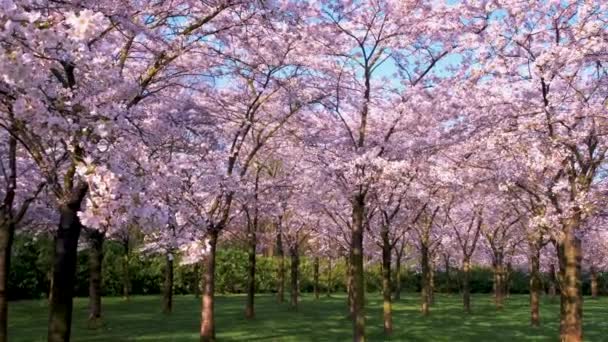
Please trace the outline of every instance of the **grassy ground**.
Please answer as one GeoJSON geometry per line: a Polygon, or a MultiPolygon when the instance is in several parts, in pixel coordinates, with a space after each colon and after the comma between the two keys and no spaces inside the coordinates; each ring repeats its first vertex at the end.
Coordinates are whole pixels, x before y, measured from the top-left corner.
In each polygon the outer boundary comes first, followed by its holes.
{"type": "MultiPolygon", "coordinates": [[[[369,341],[510,341],[557,341],[559,303],[545,299],[541,306],[542,327],[538,328],[529,327],[527,296],[512,296],[503,311],[496,312],[488,295],[478,295],[473,298],[473,314],[463,315],[459,296],[438,296],[437,301],[429,317],[421,317],[418,310],[418,295],[410,294],[394,305],[394,335],[389,339],[384,338],[382,331],[381,301],[379,295],[371,294],[367,300],[367,333],[369,341]]],[[[256,319],[249,321],[244,318],[244,296],[220,296],[216,303],[217,335],[219,341],[350,341],[351,323],[345,316],[346,309],[344,296],[336,296],[315,301],[310,295],[304,295],[298,312],[289,311],[287,304],[278,305],[271,295],[259,295],[256,299],[256,319]]],[[[167,316],[160,313],[160,298],[155,296],[133,297],[129,303],[120,298],[103,298],[104,322],[102,328],[92,329],[87,328],[87,299],[75,299],[72,341],[92,342],[147,341],[197,341],[200,316],[200,302],[192,296],[176,296],[174,306],[174,314],[167,316]]],[[[16,342],[44,341],[46,337],[46,301],[22,301],[10,303],[9,340],[16,342]]],[[[608,297],[595,300],[585,298],[584,327],[586,341],[608,341],[608,297]]]]}

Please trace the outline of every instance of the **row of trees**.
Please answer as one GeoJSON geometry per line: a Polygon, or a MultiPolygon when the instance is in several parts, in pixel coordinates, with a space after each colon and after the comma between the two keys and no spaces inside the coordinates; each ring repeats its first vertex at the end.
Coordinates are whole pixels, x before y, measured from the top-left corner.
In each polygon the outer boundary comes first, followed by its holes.
{"type": "MultiPolygon", "coordinates": [[[[104,243],[103,252],[101,287],[102,296],[122,297],[127,303],[132,296],[149,295],[161,295],[164,291],[166,261],[164,255],[144,253],[135,247],[129,255],[128,269],[123,269],[124,251],[119,242],[110,240],[104,243]]],[[[34,238],[28,234],[19,234],[13,245],[12,264],[8,282],[9,300],[37,299],[48,298],[50,274],[52,238],[40,236],[34,238]]],[[[347,276],[346,259],[315,258],[313,253],[308,252],[309,245],[301,250],[298,284],[300,293],[319,293],[319,298],[336,294],[341,297],[346,292],[347,276]],[[320,265],[316,269],[316,260],[320,265]]],[[[218,248],[216,272],[216,293],[221,294],[243,294],[247,292],[248,256],[243,239],[221,241],[222,247],[218,248]]],[[[277,277],[280,260],[273,249],[265,247],[256,255],[256,293],[275,294],[277,290],[277,277]]],[[[172,295],[200,295],[200,268],[198,264],[182,265],[179,254],[174,261],[173,282],[169,285],[173,288],[172,295]]],[[[418,260],[413,252],[411,257],[403,263],[399,279],[394,275],[392,284],[393,300],[404,292],[414,297],[422,288],[422,276],[418,260]]],[[[452,266],[446,271],[440,263],[432,263],[432,292],[456,295],[460,290],[461,276],[457,267],[452,266]]],[[[470,275],[471,293],[493,295],[493,272],[491,266],[480,266],[474,265],[470,275]]],[[[78,256],[75,290],[75,297],[85,297],[89,295],[90,276],[89,253],[84,249],[78,256]]],[[[529,277],[527,270],[507,265],[506,274],[507,294],[529,294],[529,277]]],[[[583,295],[598,296],[608,294],[608,272],[598,272],[594,275],[588,272],[583,272],[583,295]],[[591,286],[594,281],[596,286],[591,286]]],[[[382,266],[380,260],[373,258],[366,261],[365,272],[366,293],[380,294],[382,290],[382,266]]],[[[541,278],[542,292],[557,300],[557,293],[552,291],[552,274],[544,271],[541,278]]],[[[289,271],[285,277],[286,284],[290,284],[289,271]]],[[[289,270],[289,261],[284,259],[284,267],[289,270]]],[[[102,310],[105,323],[106,310],[102,310]]],[[[394,267],[392,274],[397,273],[394,267]]]]}
{"type": "MultiPolygon", "coordinates": [[[[215,341],[214,307],[217,241],[244,235],[249,251],[247,317],[254,316],[256,250],[274,243],[281,258],[289,257],[292,286],[297,285],[299,257],[305,244],[313,257],[348,260],[349,296],[354,341],[365,341],[364,259],[377,257],[383,265],[385,333],[392,333],[390,285],[404,258],[418,258],[423,279],[421,312],[428,315],[432,301],[433,268],[459,266],[463,276],[463,304],[466,312],[471,311],[469,277],[472,263],[493,266],[497,308],[504,303],[507,264],[530,268],[531,324],[539,324],[540,272],[548,268],[561,297],[560,336],[563,341],[582,341],[582,266],[594,274],[604,267],[607,239],[604,221],[607,93],[608,5],[600,1],[539,2],[465,1],[441,5],[433,2],[390,0],[348,1],[241,0],[181,1],[78,1],[8,0],[0,13],[0,117],[2,200],[0,220],[0,341],[6,340],[6,283],[15,231],[47,232],[54,235],[54,258],[49,310],[48,341],[69,341],[78,243],[85,240],[91,252],[91,318],[101,317],[101,252],[106,239],[122,241],[127,251],[132,228],[145,236],[145,251],[165,255],[168,292],[176,254],[185,263],[204,264],[200,341],[215,341]]],[[[278,292],[282,299],[286,269],[279,267],[278,292]]],[[[297,290],[290,300],[297,305],[297,290]]]]}

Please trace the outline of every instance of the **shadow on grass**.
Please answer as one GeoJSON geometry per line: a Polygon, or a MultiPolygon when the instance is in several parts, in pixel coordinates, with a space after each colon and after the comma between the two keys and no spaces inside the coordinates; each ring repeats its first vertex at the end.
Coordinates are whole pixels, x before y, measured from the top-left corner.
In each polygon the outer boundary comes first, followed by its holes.
{"type": "MultiPolygon", "coordinates": [[[[416,294],[409,294],[393,305],[394,334],[389,338],[385,337],[382,330],[382,303],[379,294],[369,294],[366,307],[368,340],[375,341],[551,341],[557,341],[559,301],[544,300],[541,306],[542,326],[537,328],[529,326],[528,296],[511,296],[502,312],[495,310],[490,295],[476,295],[473,299],[473,314],[464,315],[459,295],[438,295],[436,304],[432,307],[430,317],[421,317],[418,307],[420,297],[416,294]]],[[[287,304],[277,304],[275,298],[269,295],[257,295],[256,300],[256,318],[251,320],[244,319],[244,295],[218,296],[216,307],[217,338],[221,341],[350,341],[352,324],[345,315],[347,311],[345,296],[337,295],[316,301],[312,296],[304,296],[297,312],[291,311],[287,304]]],[[[94,330],[87,327],[87,301],[84,297],[75,300],[72,341],[78,342],[161,341],[199,341],[200,301],[191,296],[175,296],[174,313],[166,316],[161,313],[160,298],[156,296],[133,297],[129,303],[120,298],[103,298],[103,327],[94,330]]],[[[21,301],[10,303],[9,330],[10,341],[25,342],[46,341],[47,301],[21,301]]],[[[605,335],[608,330],[608,299],[602,298],[597,300],[585,299],[584,325],[586,341],[605,341],[605,335]]]]}

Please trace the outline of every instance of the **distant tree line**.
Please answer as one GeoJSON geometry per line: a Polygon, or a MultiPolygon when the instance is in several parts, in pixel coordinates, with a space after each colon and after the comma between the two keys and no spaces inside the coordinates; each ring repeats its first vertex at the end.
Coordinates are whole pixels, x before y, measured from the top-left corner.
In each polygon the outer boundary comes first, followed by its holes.
{"type": "MultiPolygon", "coordinates": [[[[13,252],[13,265],[9,278],[9,292],[11,300],[38,299],[47,297],[49,292],[52,252],[52,242],[48,237],[40,236],[35,238],[27,236],[17,236],[13,252]]],[[[158,295],[162,293],[164,276],[164,256],[160,255],[149,257],[138,251],[133,251],[129,259],[128,295],[158,295]]],[[[231,247],[218,252],[217,277],[217,289],[219,293],[228,294],[245,293],[247,284],[247,252],[241,247],[231,247]]],[[[123,248],[119,242],[109,241],[104,245],[102,292],[104,296],[124,296],[123,248]]],[[[327,268],[327,260],[320,260],[321,273],[319,279],[319,290],[322,295],[346,292],[345,264],[343,260],[332,260],[332,276],[329,292],[327,268]]],[[[259,293],[276,293],[276,271],[278,267],[278,260],[271,256],[260,255],[257,262],[256,287],[259,293]]],[[[197,286],[199,280],[195,265],[181,265],[175,263],[174,294],[197,294],[197,286]]],[[[490,267],[474,267],[471,276],[471,293],[493,293],[493,273],[490,267]]],[[[75,294],[80,297],[88,297],[89,275],[89,253],[79,253],[75,290],[75,294]]],[[[451,272],[435,271],[435,291],[439,293],[460,293],[460,288],[457,270],[451,272]]],[[[314,262],[312,258],[303,257],[300,261],[300,292],[312,293],[314,289],[314,262]]],[[[401,270],[401,287],[403,292],[419,292],[421,288],[421,273],[410,267],[401,270]]],[[[366,288],[368,292],[378,292],[382,290],[381,264],[372,262],[366,266],[366,288]]],[[[525,272],[514,270],[510,274],[510,283],[509,290],[511,294],[529,294],[529,275],[525,272]]],[[[599,294],[608,294],[608,273],[601,273],[598,278],[599,282],[599,294]]],[[[590,275],[586,275],[583,282],[583,291],[585,295],[590,295],[590,275]]],[[[549,290],[548,281],[543,281],[546,294],[549,290]]],[[[287,271],[286,284],[290,280],[287,271]]]]}

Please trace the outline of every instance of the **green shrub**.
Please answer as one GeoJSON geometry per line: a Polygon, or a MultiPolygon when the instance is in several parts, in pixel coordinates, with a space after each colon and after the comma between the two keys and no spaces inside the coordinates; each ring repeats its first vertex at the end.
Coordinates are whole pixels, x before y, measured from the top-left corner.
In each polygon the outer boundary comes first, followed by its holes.
{"type": "MultiPolygon", "coordinates": [[[[18,235],[15,240],[12,252],[11,269],[9,275],[9,299],[43,298],[48,294],[50,274],[52,267],[52,239],[44,236],[33,237],[28,235],[18,235]]],[[[218,293],[241,293],[246,292],[248,255],[241,247],[221,246],[217,251],[216,280],[216,289],[218,293]]],[[[142,255],[137,252],[131,252],[129,264],[131,295],[160,294],[163,281],[163,269],[166,261],[162,255],[142,255]]],[[[123,259],[124,249],[119,243],[112,241],[105,241],[104,248],[102,291],[105,296],[121,296],[123,287],[123,259]]],[[[256,261],[256,292],[267,293],[276,292],[279,260],[277,257],[267,257],[258,255],[256,261]]],[[[198,265],[179,265],[179,256],[175,260],[174,281],[174,290],[176,294],[194,293],[200,281],[202,273],[198,265]]],[[[471,292],[476,293],[488,293],[492,291],[493,274],[489,267],[474,267],[471,272],[471,292]]],[[[451,269],[449,273],[443,272],[435,272],[435,288],[437,292],[458,293],[461,285],[459,270],[451,269]]],[[[78,257],[75,291],[77,296],[88,296],[88,250],[80,250],[78,257]]],[[[332,261],[332,271],[331,292],[346,292],[346,264],[344,258],[332,261]]],[[[313,259],[303,255],[300,259],[300,292],[313,292],[313,259]]],[[[365,285],[368,292],[381,292],[382,281],[381,264],[371,263],[365,266],[365,285]]],[[[402,292],[413,292],[420,291],[420,273],[413,270],[404,268],[401,272],[402,292]]],[[[528,294],[529,277],[525,272],[513,271],[510,275],[510,292],[514,294],[528,294]]],[[[328,285],[328,260],[320,259],[320,292],[326,292],[328,285]]],[[[608,293],[608,273],[599,273],[599,283],[600,293],[604,294],[608,293]]],[[[290,292],[290,258],[285,256],[285,291],[290,292]]],[[[590,292],[590,278],[586,273],[583,280],[583,291],[587,296],[590,292]]],[[[548,276],[543,274],[543,284],[548,288],[548,276]]],[[[396,282],[393,278],[393,288],[396,282]]]]}

